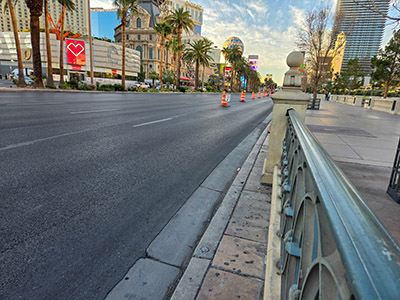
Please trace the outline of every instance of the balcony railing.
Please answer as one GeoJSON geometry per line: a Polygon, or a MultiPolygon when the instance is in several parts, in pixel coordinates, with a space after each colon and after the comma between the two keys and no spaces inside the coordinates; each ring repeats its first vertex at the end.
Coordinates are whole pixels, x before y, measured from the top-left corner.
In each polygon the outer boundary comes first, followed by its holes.
{"type": "Polygon", "coordinates": [[[299,118],[294,110],[289,110],[287,132],[284,141],[281,169],[282,179],[282,195],[281,228],[278,234],[282,239],[281,256],[279,265],[282,278],[282,299],[375,299],[389,300],[400,299],[400,249],[375,216],[366,205],[358,192],[299,118]]]}

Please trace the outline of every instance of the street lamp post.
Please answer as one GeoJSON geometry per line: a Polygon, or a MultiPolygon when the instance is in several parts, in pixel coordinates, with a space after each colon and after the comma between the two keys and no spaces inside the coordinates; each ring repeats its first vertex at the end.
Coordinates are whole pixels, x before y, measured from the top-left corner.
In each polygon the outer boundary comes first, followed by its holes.
{"type": "Polygon", "coordinates": [[[93,56],[92,41],[91,24],[91,15],[90,4],[90,0],[88,0],[88,16],[89,34],[89,44],[90,50],[90,67],[91,85],[95,86],[94,85],[94,81],[93,64],[93,56]]]}

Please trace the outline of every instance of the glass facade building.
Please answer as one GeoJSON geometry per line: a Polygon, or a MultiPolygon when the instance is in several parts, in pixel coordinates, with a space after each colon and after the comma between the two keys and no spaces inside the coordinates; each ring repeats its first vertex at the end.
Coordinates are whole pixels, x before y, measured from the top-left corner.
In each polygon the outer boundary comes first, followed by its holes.
{"type": "Polygon", "coordinates": [[[92,8],[91,11],[92,36],[100,38],[107,38],[114,41],[114,28],[121,22],[117,18],[117,9],[112,9],[92,8]]]}
{"type": "MultiPolygon", "coordinates": [[[[358,58],[362,70],[366,75],[371,73],[370,59],[377,54],[382,42],[386,18],[380,14],[371,9],[371,1],[365,0],[359,0],[356,2],[353,0],[338,0],[336,11],[336,24],[340,27],[340,32],[344,32],[346,36],[346,43],[341,70],[346,70],[348,61],[351,59],[358,58]]],[[[384,14],[387,14],[390,0],[375,0],[375,4],[378,10],[384,14]]]]}

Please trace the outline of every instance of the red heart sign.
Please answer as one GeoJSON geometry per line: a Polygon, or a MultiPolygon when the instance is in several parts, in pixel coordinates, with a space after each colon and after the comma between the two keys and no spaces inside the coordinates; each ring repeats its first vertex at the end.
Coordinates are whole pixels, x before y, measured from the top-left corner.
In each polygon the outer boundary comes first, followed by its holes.
{"type": "Polygon", "coordinates": [[[66,46],[67,62],[68,64],[81,65],[86,65],[85,54],[85,45],[84,41],[81,41],[73,39],[66,39],[66,46]]]}

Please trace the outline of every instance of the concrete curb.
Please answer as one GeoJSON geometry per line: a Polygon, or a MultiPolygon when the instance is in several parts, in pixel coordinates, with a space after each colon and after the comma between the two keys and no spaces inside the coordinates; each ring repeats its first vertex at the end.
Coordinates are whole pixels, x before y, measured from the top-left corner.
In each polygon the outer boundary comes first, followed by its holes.
{"type": "Polygon", "coordinates": [[[269,124],[259,138],[247,158],[224,198],[220,206],[215,214],[197,246],[190,261],[173,294],[170,300],[195,300],[217,249],[241,194],[246,182],[255,163],[257,156],[261,149],[268,135],[268,131],[270,126],[270,115],[266,120],[269,124]]]}
{"type": "Polygon", "coordinates": [[[222,94],[222,92],[217,93],[197,92],[184,93],[182,92],[140,92],[124,91],[126,92],[120,91],[98,91],[96,90],[92,91],[78,90],[60,89],[36,88],[27,88],[5,87],[0,87],[0,93],[3,92],[46,92],[69,93],[97,93],[120,94],[202,94],[207,95],[218,94],[222,94]]]}
{"type": "Polygon", "coordinates": [[[265,276],[264,293],[264,300],[277,300],[281,299],[281,277],[277,274],[278,270],[276,266],[280,259],[281,241],[277,235],[280,229],[280,221],[281,201],[280,180],[281,180],[279,167],[275,165],[273,175],[273,180],[271,201],[270,224],[268,235],[265,276]]]}

